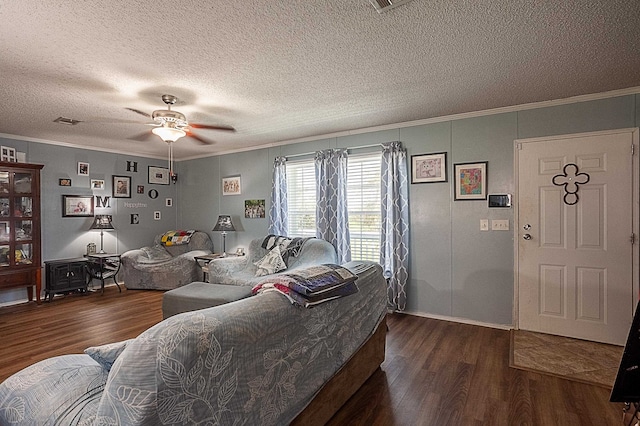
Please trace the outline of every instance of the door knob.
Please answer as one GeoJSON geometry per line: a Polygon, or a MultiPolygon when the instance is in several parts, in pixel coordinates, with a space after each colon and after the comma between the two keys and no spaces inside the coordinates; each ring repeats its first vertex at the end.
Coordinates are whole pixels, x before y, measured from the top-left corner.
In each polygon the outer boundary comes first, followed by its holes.
{"type": "Polygon", "coordinates": [[[532,238],[530,234],[524,234],[523,237],[524,240],[531,240],[532,238]]]}

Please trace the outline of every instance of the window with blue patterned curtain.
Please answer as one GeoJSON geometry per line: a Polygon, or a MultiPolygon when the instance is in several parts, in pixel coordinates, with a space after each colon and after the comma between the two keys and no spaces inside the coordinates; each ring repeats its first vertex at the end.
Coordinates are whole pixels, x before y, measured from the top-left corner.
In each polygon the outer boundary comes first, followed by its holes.
{"type": "MultiPolygon", "coordinates": [[[[348,162],[348,175],[347,190],[351,253],[352,260],[361,260],[380,261],[380,226],[381,222],[380,201],[381,182],[380,178],[381,164],[381,152],[354,155],[350,154],[348,162]]],[[[287,236],[307,237],[316,235],[316,189],[314,163],[312,159],[293,161],[289,160],[286,165],[289,227],[287,236]]]]}

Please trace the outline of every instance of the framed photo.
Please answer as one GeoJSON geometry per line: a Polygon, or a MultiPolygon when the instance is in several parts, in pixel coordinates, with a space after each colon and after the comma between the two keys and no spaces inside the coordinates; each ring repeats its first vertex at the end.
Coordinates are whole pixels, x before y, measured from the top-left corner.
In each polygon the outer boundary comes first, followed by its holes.
{"type": "Polygon", "coordinates": [[[154,211],[154,220],[161,220],[161,212],[159,211],[154,211]]]}
{"type": "Polygon", "coordinates": [[[83,162],[78,162],[77,165],[77,174],[83,176],[89,176],[89,163],[83,162]]]}
{"type": "Polygon", "coordinates": [[[94,217],[94,200],[93,196],[62,195],[63,203],[63,217],[94,217]]]}
{"type": "Polygon", "coordinates": [[[454,200],[487,200],[487,162],[476,162],[474,163],[462,163],[454,164],[455,178],[455,189],[454,200]]]}
{"type": "Polygon", "coordinates": [[[16,154],[16,149],[14,148],[2,146],[0,148],[0,160],[6,162],[15,162],[17,161],[16,154]]]}
{"type": "Polygon", "coordinates": [[[140,194],[144,194],[144,186],[142,185],[138,185],[137,188],[137,193],[140,194]]]}
{"type": "Polygon", "coordinates": [[[411,156],[411,184],[424,183],[447,182],[447,169],[446,152],[441,153],[425,154],[411,156]]]}
{"type": "Polygon", "coordinates": [[[165,206],[167,207],[171,207],[173,206],[173,202],[172,198],[166,198],[165,201],[165,206]]]}
{"type": "Polygon", "coordinates": [[[148,166],[148,183],[150,184],[169,185],[170,182],[169,169],[167,168],[152,166],[148,166]]]}
{"type": "Polygon", "coordinates": [[[261,200],[245,200],[245,218],[265,218],[265,200],[263,199],[261,200]]]}
{"type": "Polygon", "coordinates": [[[71,179],[67,178],[59,178],[59,186],[71,186],[71,179]]]}
{"type": "Polygon", "coordinates": [[[89,182],[91,183],[91,188],[95,190],[104,190],[105,186],[105,181],[103,180],[93,179],[89,182]]]}
{"type": "Polygon", "coordinates": [[[131,176],[117,176],[112,176],[113,180],[112,193],[113,198],[131,198],[131,176]]]}
{"type": "Polygon", "coordinates": [[[241,195],[241,176],[232,176],[230,177],[226,177],[222,179],[222,195],[241,195]]]}

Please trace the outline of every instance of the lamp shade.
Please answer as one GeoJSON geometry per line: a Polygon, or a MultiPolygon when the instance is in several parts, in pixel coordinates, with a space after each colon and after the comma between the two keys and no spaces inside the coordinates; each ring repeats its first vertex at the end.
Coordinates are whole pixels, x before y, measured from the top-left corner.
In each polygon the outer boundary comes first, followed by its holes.
{"type": "Polygon", "coordinates": [[[101,230],[111,230],[115,229],[112,224],[112,215],[96,215],[90,229],[101,230]]]}
{"type": "Polygon", "coordinates": [[[222,231],[226,232],[231,231],[235,231],[235,228],[232,222],[231,217],[230,215],[219,215],[216,223],[213,229],[213,231],[222,231]]]}

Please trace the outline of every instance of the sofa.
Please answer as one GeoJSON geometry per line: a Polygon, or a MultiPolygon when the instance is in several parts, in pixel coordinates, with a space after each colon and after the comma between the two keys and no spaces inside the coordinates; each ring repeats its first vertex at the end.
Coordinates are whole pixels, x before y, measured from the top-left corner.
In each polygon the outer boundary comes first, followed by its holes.
{"type": "Polygon", "coordinates": [[[194,256],[201,256],[212,253],[213,244],[208,234],[201,231],[191,231],[187,243],[184,233],[175,231],[157,235],[154,239],[154,245],[128,251],[121,255],[121,274],[127,289],[141,289],[170,290],[201,279],[202,275],[202,270],[195,260],[194,256]],[[173,242],[167,240],[167,235],[177,234],[173,242]]]}
{"type": "Polygon", "coordinates": [[[245,256],[234,256],[215,259],[208,264],[208,283],[252,286],[263,280],[266,275],[274,275],[265,271],[260,275],[259,268],[256,264],[277,248],[284,260],[283,269],[275,272],[289,273],[298,269],[321,264],[335,264],[337,260],[337,255],[334,247],[327,241],[315,238],[301,239],[288,239],[272,235],[261,238],[253,239],[250,243],[245,256]],[[278,249],[278,238],[294,242],[288,245],[286,249],[278,249]],[[296,241],[300,243],[296,250],[292,248],[292,244],[296,244],[296,241]]]}
{"type": "Polygon", "coordinates": [[[219,306],[173,316],[148,329],[135,339],[87,349],[85,354],[65,355],[41,361],[13,375],[0,384],[0,425],[32,425],[53,424],[76,425],[182,425],[186,424],[247,425],[324,424],[379,366],[384,358],[384,347],[386,304],[386,282],[378,263],[352,262],[343,265],[357,275],[358,292],[308,309],[293,305],[279,292],[267,292],[219,306]]]}

